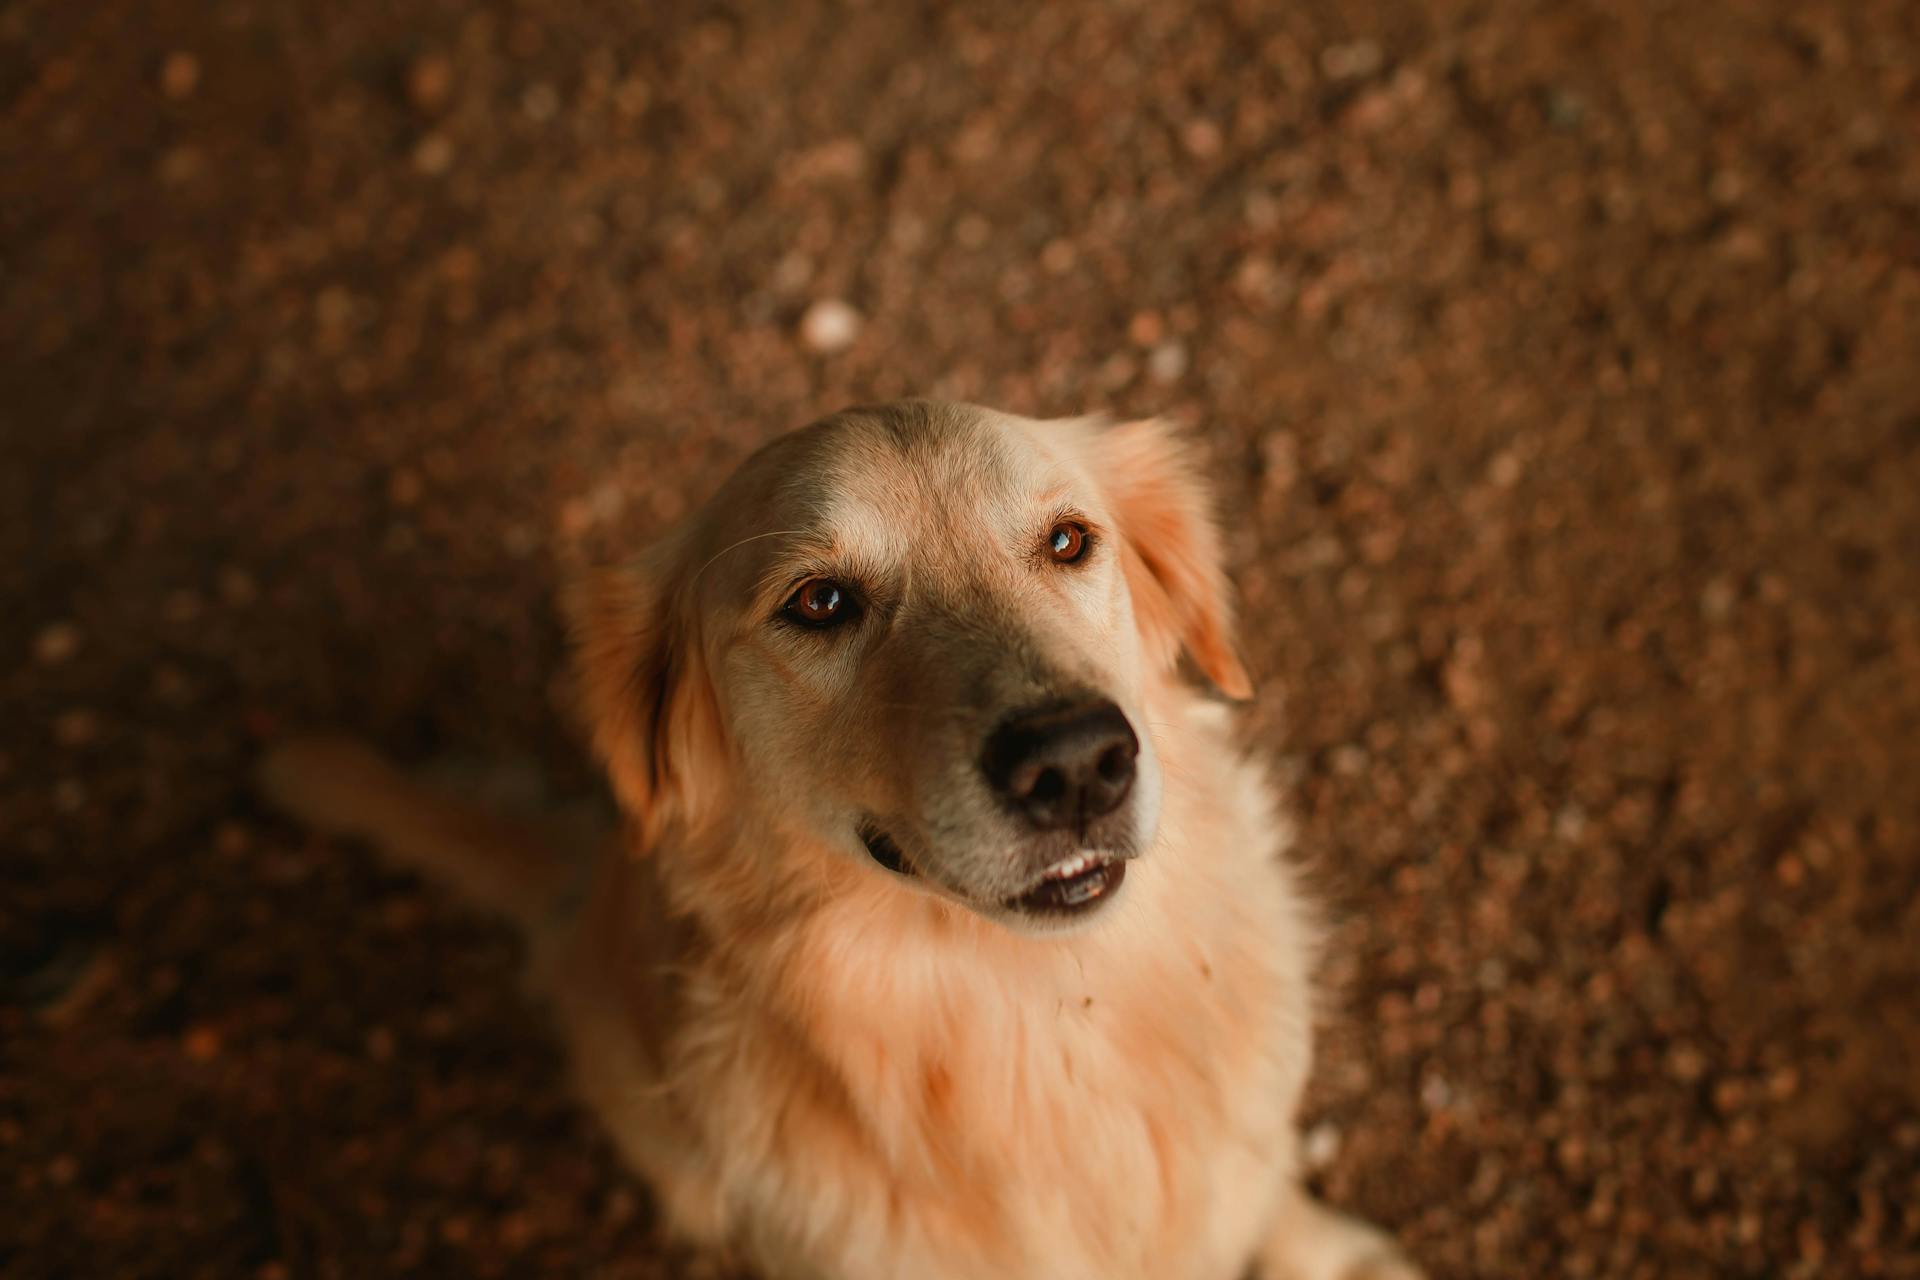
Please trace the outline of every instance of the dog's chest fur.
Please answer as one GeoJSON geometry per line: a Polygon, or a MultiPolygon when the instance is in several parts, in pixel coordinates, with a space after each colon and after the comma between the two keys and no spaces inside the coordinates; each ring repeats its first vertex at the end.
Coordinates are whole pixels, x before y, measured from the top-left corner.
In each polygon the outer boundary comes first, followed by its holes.
{"type": "Polygon", "coordinates": [[[743,1002],[738,985],[694,983],[669,1077],[709,1169],[717,1216],[770,1274],[853,1278],[1046,1275],[1052,1280],[1137,1277],[1231,1280],[1241,1273],[1292,1162],[1291,1115],[1308,1057],[1307,927],[1278,854],[1283,840],[1256,772],[1203,732],[1183,748],[1223,752],[1203,782],[1169,786],[1161,842],[1130,874],[1128,896],[1098,928],[1066,940],[1025,939],[925,900],[903,911],[895,884],[841,897],[777,944],[770,998],[743,1002]]]}

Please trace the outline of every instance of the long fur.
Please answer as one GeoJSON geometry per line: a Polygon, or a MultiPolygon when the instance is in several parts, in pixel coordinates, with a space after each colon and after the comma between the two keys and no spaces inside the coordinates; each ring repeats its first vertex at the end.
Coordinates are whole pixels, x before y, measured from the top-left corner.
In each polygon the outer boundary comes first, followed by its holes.
{"type": "MultiPolygon", "coordinates": [[[[1251,1264],[1273,1280],[1418,1277],[1381,1234],[1311,1202],[1298,1188],[1293,1113],[1309,1067],[1316,926],[1287,862],[1288,830],[1263,769],[1236,742],[1228,710],[1182,681],[1174,663],[1182,649],[1221,691],[1245,697],[1251,685],[1233,649],[1225,580],[1196,471],[1158,427],[1101,432],[1075,423],[1047,436],[1048,448],[1103,479],[1129,589],[1101,608],[1132,611],[1146,665],[1135,674],[1134,714],[1163,775],[1153,846],[1129,868],[1125,896],[1091,927],[1061,934],[1027,934],[902,882],[788,818],[825,784],[790,752],[753,755],[752,690],[701,597],[669,585],[683,560],[648,558],[653,577],[613,576],[576,593],[587,715],[633,834],[602,857],[584,894],[566,863],[543,854],[533,831],[474,814],[417,785],[361,747],[326,741],[288,744],[263,769],[269,792],[296,815],[374,844],[526,929],[535,978],[569,1043],[576,1085],[659,1196],[669,1222],[686,1237],[750,1261],[769,1276],[847,1280],[1237,1280],[1251,1264]]],[[[752,464],[791,486],[794,474],[825,476],[823,500],[870,482],[889,454],[865,435],[805,473],[793,462],[823,448],[819,434],[752,464]]],[[[911,655],[887,689],[941,659],[911,655]]],[[[681,537],[679,556],[716,555],[698,536],[681,537]]],[[[953,486],[991,468],[962,458],[953,486]]],[[[885,425],[903,440],[919,420],[908,414],[885,425]]],[[[723,549],[739,531],[721,525],[709,535],[723,549]]]]}

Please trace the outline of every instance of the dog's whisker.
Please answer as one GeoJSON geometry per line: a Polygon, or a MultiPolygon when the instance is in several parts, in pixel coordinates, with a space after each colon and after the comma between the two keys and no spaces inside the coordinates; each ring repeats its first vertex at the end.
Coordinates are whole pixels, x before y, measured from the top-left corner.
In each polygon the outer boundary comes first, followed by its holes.
{"type": "Polygon", "coordinates": [[[739,540],[723,548],[708,558],[688,579],[689,587],[697,582],[713,564],[726,555],[752,542],[769,538],[785,536],[797,536],[805,531],[795,529],[783,529],[754,534],[739,540]]]}

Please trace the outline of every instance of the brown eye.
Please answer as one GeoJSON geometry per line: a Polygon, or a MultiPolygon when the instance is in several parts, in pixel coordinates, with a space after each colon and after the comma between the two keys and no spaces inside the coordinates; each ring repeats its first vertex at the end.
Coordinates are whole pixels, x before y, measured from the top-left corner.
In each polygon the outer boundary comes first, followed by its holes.
{"type": "Polygon", "coordinates": [[[800,625],[815,629],[825,629],[849,621],[857,612],[851,594],[836,581],[824,578],[815,578],[803,583],[788,600],[782,610],[783,616],[800,625]]]}
{"type": "Polygon", "coordinates": [[[1051,559],[1059,563],[1074,563],[1084,556],[1090,541],[1088,533],[1084,526],[1072,521],[1063,521],[1054,525],[1048,536],[1048,551],[1051,559]]]}

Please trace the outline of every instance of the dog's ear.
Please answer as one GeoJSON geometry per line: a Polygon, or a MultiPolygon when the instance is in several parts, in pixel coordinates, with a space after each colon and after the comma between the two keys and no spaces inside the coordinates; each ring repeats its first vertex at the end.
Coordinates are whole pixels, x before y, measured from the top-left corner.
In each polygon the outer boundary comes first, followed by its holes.
{"type": "Polygon", "coordinates": [[[1146,420],[1114,425],[1093,435],[1089,443],[1093,462],[1119,527],[1121,560],[1138,623],[1152,658],[1166,671],[1177,665],[1182,648],[1218,691],[1237,701],[1252,697],[1252,684],[1235,646],[1232,602],[1209,490],[1189,446],[1163,421],[1146,420]]]}
{"type": "Polygon", "coordinates": [[[589,734],[621,806],[636,823],[650,846],[669,825],[696,825],[713,810],[712,797],[726,775],[722,721],[715,693],[684,597],[681,551],[677,539],[668,539],[632,563],[583,571],[574,578],[565,599],[575,635],[576,681],[589,734]]]}

